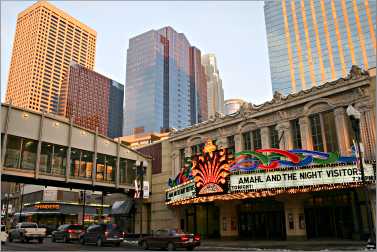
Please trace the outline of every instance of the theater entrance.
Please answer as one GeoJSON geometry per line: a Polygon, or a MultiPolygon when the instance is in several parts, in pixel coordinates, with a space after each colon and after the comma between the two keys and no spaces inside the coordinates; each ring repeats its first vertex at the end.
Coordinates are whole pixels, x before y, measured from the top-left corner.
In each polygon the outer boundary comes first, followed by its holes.
{"type": "Polygon", "coordinates": [[[192,205],[183,209],[184,214],[184,218],[181,218],[181,229],[189,233],[198,233],[204,238],[216,238],[220,237],[220,223],[219,208],[213,204],[207,203],[206,204],[192,205]]]}
{"type": "Polygon", "coordinates": [[[318,193],[305,202],[305,218],[307,235],[308,239],[319,238],[351,239],[354,231],[354,217],[358,214],[352,212],[358,209],[352,207],[353,205],[351,192],[335,191],[334,192],[318,193]]]}
{"type": "Polygon", "coordinates": [[[238,208],[239,224],[239,233],[240,237],[245,239],[260,240],[285,240],[286,236],[284,216],[284,207],[283,203],[272,200],[256,200],[243,202],[238,208]]]}

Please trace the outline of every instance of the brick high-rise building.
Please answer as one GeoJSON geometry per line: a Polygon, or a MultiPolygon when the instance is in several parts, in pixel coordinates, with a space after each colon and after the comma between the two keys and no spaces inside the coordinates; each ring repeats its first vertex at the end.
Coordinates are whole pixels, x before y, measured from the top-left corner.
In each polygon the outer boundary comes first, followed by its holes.
{"type": "Polygon", "coordinates": [[[79,63],[90,69],[94,68],[96,40],[96,32],[92,29],[45,1],[38,1],[18,15],[16,30],[10,67],[6,97],[6,102],[11,102],[17,106],[38,111],[51,112],[56,112],[62,81],[71,61],[79,63]]]}
{"type": "Polygon", "coordinates": [[[98,126],[98,133],[113,138],[122,136],[123,118],[123,108],[124,86],[121,84],[78,64],[71,64],[69,71],[63,81],[61,95],[59,103],[59,114],[72,119],[75,124],[95,131],[98,126]]]}

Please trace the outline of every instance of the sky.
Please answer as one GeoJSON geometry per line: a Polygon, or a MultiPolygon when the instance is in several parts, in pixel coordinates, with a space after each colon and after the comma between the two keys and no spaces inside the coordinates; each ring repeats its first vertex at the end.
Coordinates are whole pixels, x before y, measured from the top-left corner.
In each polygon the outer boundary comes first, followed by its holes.
{"type": "MultiPolygon", "coordinates": [[[[95,30],[97,34],[96,56],[94,70],[125,85],[126,75],[126,55],[129,39],[144,32],[166,26],[171,26],[178,32],[184,33],[191,45],[200,49],[202,53],[214,53],[217,59],[220,75],[223,81],[224,95],[225,99],[240,98],[255,104],[260,104],[272,98],[272,93],[263,7],[263,1],[222,1],[218,2],[212,1],[205,2],[193,1],[170,2],[150,1],[49,1],[54,5],[95,30]]],[[[16,24],[17,15],[36,1],[5,1],[1,0],[1,100],[4,101],[16,24]]]]}

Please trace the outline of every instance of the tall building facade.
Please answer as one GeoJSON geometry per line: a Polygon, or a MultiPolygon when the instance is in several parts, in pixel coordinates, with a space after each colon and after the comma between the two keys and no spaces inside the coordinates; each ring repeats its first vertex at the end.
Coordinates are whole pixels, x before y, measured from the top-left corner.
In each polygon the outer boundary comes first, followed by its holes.
{"type": "Polygon", "coordinates": [[[359,65],[366,70],[376,66],[376,41],[375,37],[376,1],[366,0],[337,0],[321,0],[317,1],[311,0],[283,0],[281,1],[265,1],[264,9],[268,44],[272,86],[273,92],[278,91],[286,95],[310,88],[318,84],[333,80],[339,76],[345,77],[352,65],[359,65]]]}
{"type": "Polygon", "coordinates": [[[191,124],[193,124],[205,121],[208,119],[207,89],[207,80],[204,67],[203,67],[201,59],[201,51],[195,47],[191,47],[190,50],[190,94],[191,116],[191,124]]]}
{"type": "Polygon", "coordinates": [[[95,131],[98,126],[98,132],[103,135],[113,138],[122,136],[123,120],[123,108],[124,86],[117,82],[78,64],[74,63],[70,65],[69,70],[62,84],[62,90],[59,102],[59,114],[72,119],[75,124],[95,131]]]}
{"type": "Polygon", "coordinates": [[[214,54],[206,54],[202,56],[202,63],[204,67],[207,80],[207,91],[208,113],[208,118],[215,116],[216,112],[220,113],[224,113],[224,91],[222,85],[222,81],[220,77],[216,58],[214,54]]]}
{"type": "Polygon", "coordinates": [[[147,132],[159,132],[171,128],[184,128],[190,126],[194,117],[191,113],[193,109],[197,113],[196,106],[194,105],[190,95],[193,90],[191,84],[193,80],[190,75],[191,74],[190,51],[191,45],[183,33],[179,33],[170,27],[165,27],[158,30],[152,30],[130,39],[127,54],[127,62],[125,96],[125,114],[124,135],[129,135],[147,132]]]}
{"type": "Polygon", "coordinates": [[[16,29],[9,74],[6,98],[6,102],[11,102],[17,106],[30,109],[37,111],[52,112],[56,112],[58,106],[58,102],[62,81],[71,61],[75,61],[93,70],[95,60],[96,32],[92,29],[45,1],[38,1],[18,15],[16,29]]]}

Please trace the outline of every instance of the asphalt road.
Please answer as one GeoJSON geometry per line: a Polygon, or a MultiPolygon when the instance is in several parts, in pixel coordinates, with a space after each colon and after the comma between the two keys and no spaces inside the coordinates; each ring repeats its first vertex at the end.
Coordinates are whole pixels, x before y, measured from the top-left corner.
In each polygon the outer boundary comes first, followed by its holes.
{"type": "MultiPolygon", "coordinates": [[[[46,238],[42,244],[40,244],[36,241],[31,241],[28,243],[24,243],[17,241],[7,242],[1,246],[1,251],[138,251],[142,250],[138,248],[134,244],[126,243],[127,242],[122,243],[120,247],[110,246],[112,245],[106,245],[103,247],[98,247],[94,245],[81,245],[80,243],[76,242],[63,243],[59,242],[52,242],[50,238],[46,238]]],[[[214,246],[202,246],[194,249],[200,251],[226,251],[233,250],[237,251],[242,250],[254,250],[252,249],[245,249],[214,246]]]]}

